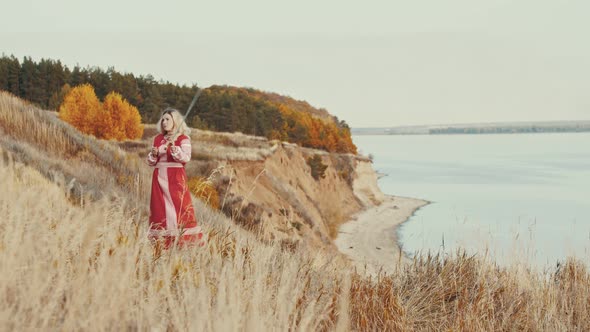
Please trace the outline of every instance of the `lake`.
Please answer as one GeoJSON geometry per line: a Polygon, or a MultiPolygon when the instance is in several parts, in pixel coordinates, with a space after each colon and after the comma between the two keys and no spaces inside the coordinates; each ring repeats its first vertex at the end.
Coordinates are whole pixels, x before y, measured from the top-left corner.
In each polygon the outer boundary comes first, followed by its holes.
{"type": "Polygon", "coordinates": [[[378,181],[381,190],[386,194],[424,199],[433,202],[420,209],[398,229],[398,234],[405,251],[411,256],[417,252],[435,251],[454,252],[459,248],[487,255],[500,264],[512,263],[516,261],[528,263],[541,268],[554,266],[558,260],[562,261],[568,256],[575,256],[590,265],[590,133],[540,133],[536,134],[444,135],[404,135],[376,136],[354,135],[353,140],[361,153],[373,155],[373,166],[376,171],[387,174],[378,181]]]}

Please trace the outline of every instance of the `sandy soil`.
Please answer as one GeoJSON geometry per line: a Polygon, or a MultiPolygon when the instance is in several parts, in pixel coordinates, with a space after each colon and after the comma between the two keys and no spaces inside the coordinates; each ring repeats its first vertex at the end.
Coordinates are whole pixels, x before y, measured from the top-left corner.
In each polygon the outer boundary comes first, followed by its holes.
{"type": "Polygon", "coordinates": [[[352,220],[342,225],[335,243],[339,250],[350,258],[359,273],[364,273],[375,276],[381,268],[383,272],[391,273],[401,264],[410,261],[403,253],[402,248],[397,238],[397,227],[410,218],[417,209],[430,203],[427,201],[419,199],[387,195],[385,201],[380,205],[370,209],[362,211],[353,216],[352,220]]]}

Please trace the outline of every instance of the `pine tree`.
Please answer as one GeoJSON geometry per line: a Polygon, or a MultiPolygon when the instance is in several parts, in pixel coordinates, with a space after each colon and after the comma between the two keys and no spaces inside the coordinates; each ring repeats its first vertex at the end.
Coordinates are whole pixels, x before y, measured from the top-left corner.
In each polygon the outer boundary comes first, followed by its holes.
{"type": "Polygon", "coordinates": [[[63,66],[60,61],[48,60],[48,70],[46,74],[47,80],[46,85],[45,83],[46,89],[47,105],[49,109],[56,109],[62,101],[65,94],[62,94],[62,90],[67,82],[67,77],[68,73],[65,71],[63,66]],[[61,98],[55,104],[55,100],[52,105],[52,99],[54,95],[58,95],[58,98],[61,94],[61,98]]]}
{"type": "Polygon", "coordinates": [[[79,65],[76,65],[73,69],[70,75],[69,80],[68,82],[70,86],[76,86],[90,82],[87,76],[88,76],[86,71],[87,70],[81,69],[79,65]]]}
{"type": "Polygon", "coordinates": [[[70,92],[71,88],[69,84],[68,85],[67,83],[62,86],[60,90],[53,93],[50,98],[48,102],[48,108],[52,110],[60,109],[59,108],[59,107],[62,103],[66,95],[70,92]]]}
{"type": "Polygon", "coordinates": [[[8,63],[7,78],[7,91],[8,91],[17,96],[20,96],[20,69],[21,67],[18,59],[13,56],[12,55],[8,63]]]}
{"type": "Polygon", "coordinates": [[[43,87],[39,87],[40,77],[39,71],[35,62],[34,63],[30,57],[24,57],[19,77],[20,80],[19,85],[19,96],[31,102],[41,105],[42,103],[42,96],[40,92],[43,87]]]}
{"type": "Polygon", "coordinates": [[[9,88],[8,81],[8,72],[10,64],[10,60],[5,56],[3,55],[0,59],[0,90],[8,91],[8,86],[9,88]]]}

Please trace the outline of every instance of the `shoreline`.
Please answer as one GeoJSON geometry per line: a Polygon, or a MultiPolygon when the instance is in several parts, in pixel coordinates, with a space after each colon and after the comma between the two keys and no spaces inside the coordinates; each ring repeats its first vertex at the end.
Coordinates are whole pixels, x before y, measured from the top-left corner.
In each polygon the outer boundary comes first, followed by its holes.
{"type": "Polygon", "coordinates": [[[340,226],[338,235],[334,242],[340,252],[347,256],[359,273],[364,272],[369,275],[376,276],[379,272],[392,273],[403,263],[409,262],[409,258],[403,249],[398,233],[399,226],[410,219],[418,209],[431,203],[430,201],[414,198],[390,195],[385,195],[384,201],[379,205],[363,210],[352,216],[350,220],[340,226]]]}

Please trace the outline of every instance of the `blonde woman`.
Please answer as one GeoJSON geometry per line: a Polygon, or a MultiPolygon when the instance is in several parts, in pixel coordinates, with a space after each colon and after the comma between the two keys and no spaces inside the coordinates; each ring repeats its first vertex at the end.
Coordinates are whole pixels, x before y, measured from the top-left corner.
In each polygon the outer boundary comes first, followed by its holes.
{"type": "Polygon", "coordinates": [[[148,165],[155,167],[153,174],[150,204],[150,228],[149,235],[152,240],[163,240],[165,248],[169,248],[175,242],[182,246],[186,244],[197,243],[203,245],[202,239],[203,235],[201,228],[197,223],[187,183],[187,179],[184,166],[191,158],[190,130],[185,123],[182,115],[178,110],[167,108],[163,112],[161,117],[157,124],[158,134],[154,139],[152,148],[147,158],[148,165]]]}

